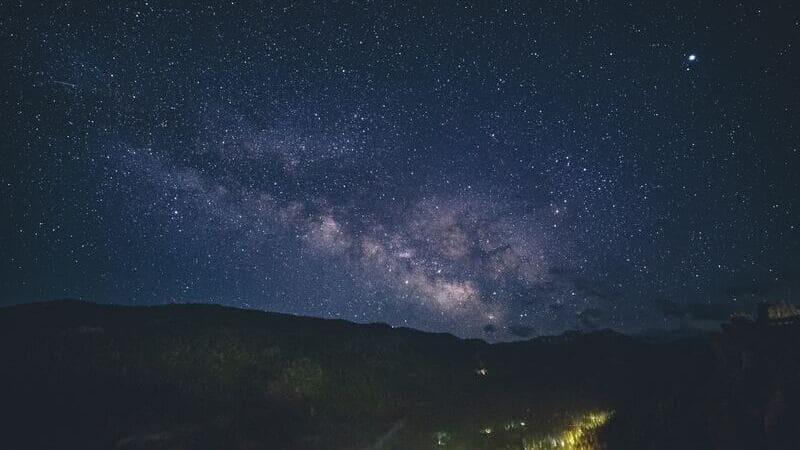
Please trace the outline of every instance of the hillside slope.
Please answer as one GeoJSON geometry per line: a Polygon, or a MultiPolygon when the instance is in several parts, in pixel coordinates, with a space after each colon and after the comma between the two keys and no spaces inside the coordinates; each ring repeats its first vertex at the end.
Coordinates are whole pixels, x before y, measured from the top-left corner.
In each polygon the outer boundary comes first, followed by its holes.
{"type": "MultiPolygon", "coordinates": [[[[213,448],[326,449],[384,448],[389,449],[463,448],[474,449],[564,448],[758,448],[790,448],[791,434],[785,424],[797,415],[798,354],[791,345],[752,350],[753,342],[723,335],[656,345],[608,331],[587,334],[575,333],[499,345],[418,331],[203,305],[175,305],[151,307],[108,306],[74,301],[63,301],[0,308],[0,413],[11,448],[209,449],[213,448]]],[[[761,345],[787,336],[763,336],[754,340],[761,345]]]]}

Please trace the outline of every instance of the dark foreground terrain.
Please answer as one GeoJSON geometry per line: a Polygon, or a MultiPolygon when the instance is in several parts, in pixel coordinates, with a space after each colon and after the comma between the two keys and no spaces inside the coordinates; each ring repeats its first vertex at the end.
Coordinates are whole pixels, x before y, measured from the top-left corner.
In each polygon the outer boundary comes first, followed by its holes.
{"type": "Polygon", "coordinates": [[[610,332],[576,333],[509,344],[494,344],[411,330],[199,305],[144,307],[103,306],[75,300],[0,308],[0,448],[9,449],[509,449],[799,449],[800,399],[800,331],[796,325],[742,327],[697,339],[655,343],[610,332]]]}

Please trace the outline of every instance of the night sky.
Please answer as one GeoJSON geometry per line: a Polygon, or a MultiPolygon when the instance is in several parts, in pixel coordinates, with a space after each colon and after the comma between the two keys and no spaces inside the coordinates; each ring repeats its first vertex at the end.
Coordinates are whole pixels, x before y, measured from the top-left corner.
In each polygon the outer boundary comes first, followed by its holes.
{"type": "Polygon", "coordinates": [[[338,2],[199,5],[136,1],[45,4],[4,1],[0,10],[0,115],[0,305],[66,297],[136,305],[199,302],[366,322],[379,322],[500,341],[578,329],[611,328],[630,333],[661,329],[705,328],[764,299],[792,299],[800,295],[800,153],[798,149],[800,12],[789,2],[647,2],[338,2]]]}

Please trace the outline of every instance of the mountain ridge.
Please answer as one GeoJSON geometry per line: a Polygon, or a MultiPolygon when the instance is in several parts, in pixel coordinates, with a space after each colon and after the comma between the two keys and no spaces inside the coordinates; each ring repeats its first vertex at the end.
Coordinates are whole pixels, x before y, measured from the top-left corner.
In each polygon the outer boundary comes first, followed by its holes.
{"type": "Polygon", "coordinates": [[[794,436],[785,425],[798,417],[798,350],[778,343],[800,336],[797,327],[764,330],[742,336],[719,334],[668,342],[653,342],[608,330],[538,337],[523,341],[495,343],[411,329],[204,304],[137,306],[97,304],[79,299],[0,307],[0,353],[5,364],[0,370],[0,414],[20,448],[209,448],[332,449],[374,448],[395,449],[528,449],[547,442],[574,441],[575,448],[794,448],[777,445],[794,436]]]}

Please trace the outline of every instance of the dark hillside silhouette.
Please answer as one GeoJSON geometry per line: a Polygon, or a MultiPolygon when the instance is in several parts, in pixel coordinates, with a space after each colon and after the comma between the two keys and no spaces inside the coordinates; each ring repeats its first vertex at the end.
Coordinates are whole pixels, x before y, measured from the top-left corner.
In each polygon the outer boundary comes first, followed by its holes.
{"type": "Polygon", "coordinates": [[[0,389],[3,438],[13,448],[153,449],[260,448],[276,449],[429,448],[505,449],[548,448],[671,449],[679,448],[750,449],[790,449],[798,442],[792,424],[799,423],[800,354],[795,344],[800,336],[797,326],[737,328],[726,333],[669,342],[648,342],[609,331],[574,333],[498,345],[377,324],[367,325],[203,305],[179,305],[148,307],[106,306],[73,300],[0,308],[0,389]]]}

